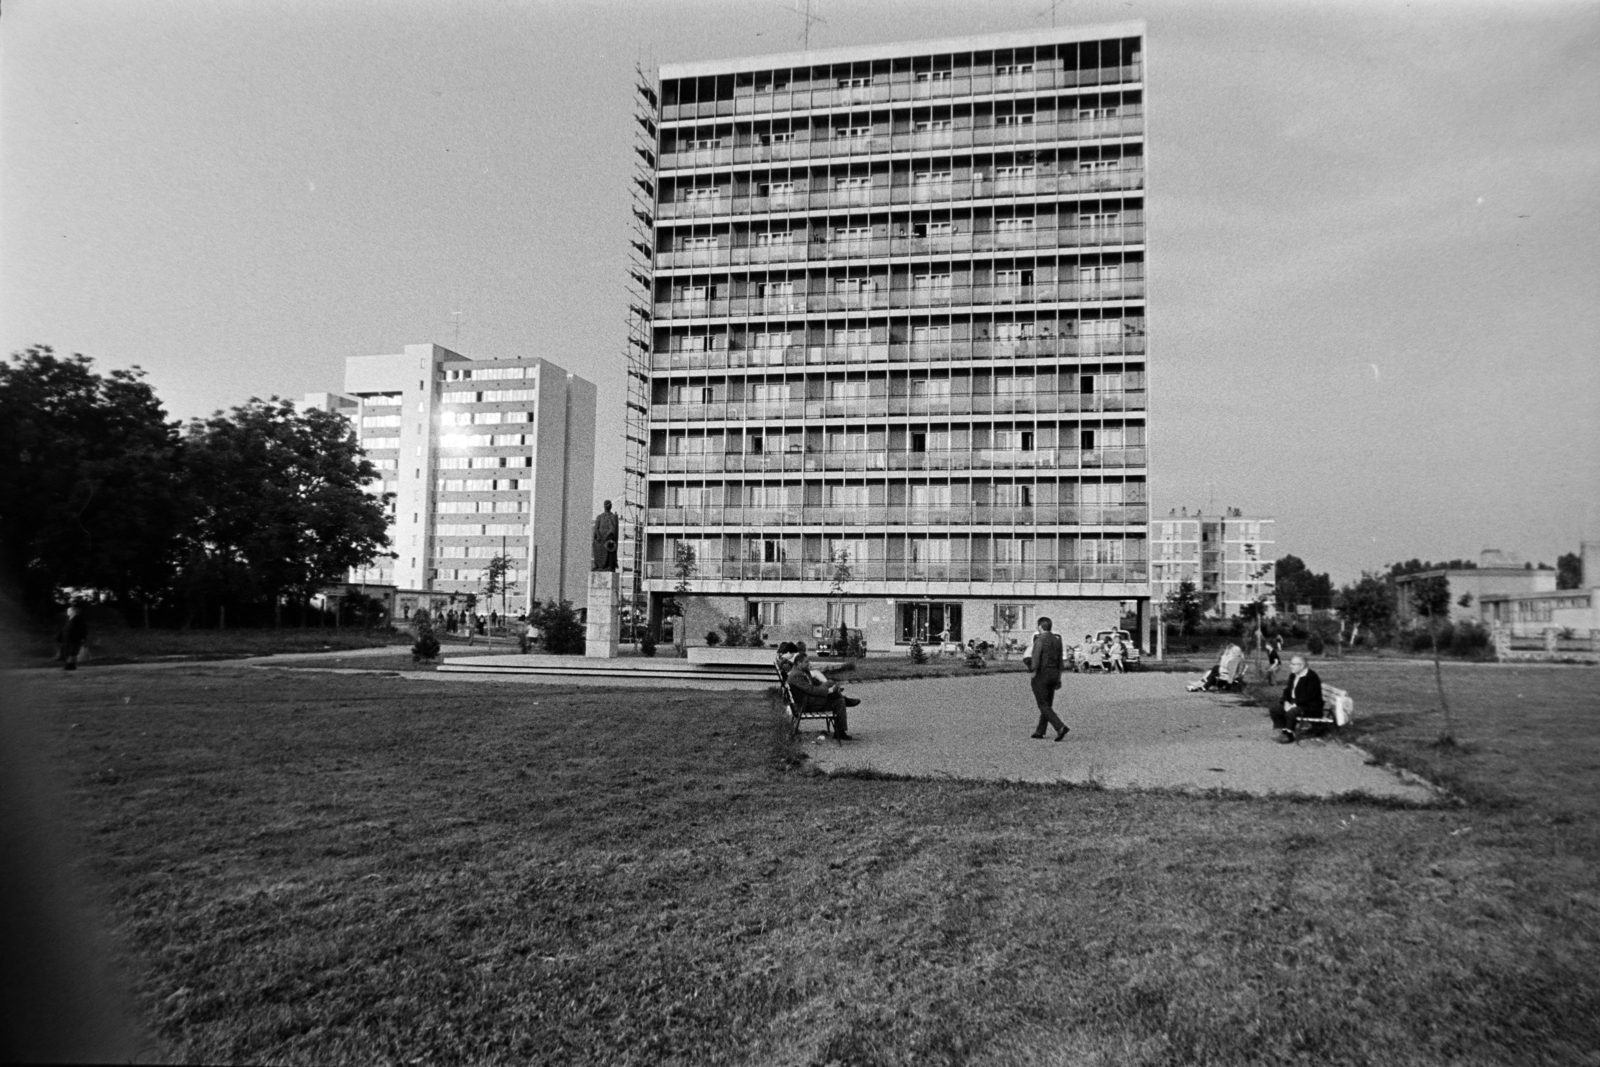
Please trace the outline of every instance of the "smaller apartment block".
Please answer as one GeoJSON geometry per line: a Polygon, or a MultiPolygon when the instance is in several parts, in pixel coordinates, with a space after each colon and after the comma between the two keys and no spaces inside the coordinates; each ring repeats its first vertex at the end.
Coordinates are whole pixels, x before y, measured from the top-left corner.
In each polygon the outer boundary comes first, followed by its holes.
{"type": "Polygon", "coordinates": [[[1245,606],[1263,598],[1271,605],[1275,591],[1273,551],[1275,519],[1243,515],[1237,508],[1220,515],[1172,513],[1150,525],[1152,591],[1157,602],[1165,602],[1185,580],[1194,584],[1208,613],[1225,618],[1236,617],[1245,606]]]}
{"type": "Polygon", "coordinates": [[[392,555],[353,579],[397,585],[403,590],[449,595],[483,592],[489,560],[502,555],[514,560],[507,574],[507,610],[523,611],[532,599],[583,600],[589,562],[589,532],[592,508],[596,394],[594,385],[541,358],[473,360],[433,344],[407,346],[401,354],[350,357],[346,364],[346,396],[339,399],[358,426],[361,443],[381,475],[372,492],[390,494],[392,555]]]}

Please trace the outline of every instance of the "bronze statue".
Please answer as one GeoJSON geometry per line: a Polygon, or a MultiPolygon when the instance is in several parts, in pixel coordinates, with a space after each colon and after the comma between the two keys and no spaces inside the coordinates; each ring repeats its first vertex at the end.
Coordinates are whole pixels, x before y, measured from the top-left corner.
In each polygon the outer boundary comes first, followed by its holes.
{"type": "Polygon", "coordinates": [[[618,567],[619,520],[617,515],[612,512],[612,502],[606,499],[603,503],[604,510],[594,521],[592,552],[593,556],[592,571],[616,571],[618,567]]]}

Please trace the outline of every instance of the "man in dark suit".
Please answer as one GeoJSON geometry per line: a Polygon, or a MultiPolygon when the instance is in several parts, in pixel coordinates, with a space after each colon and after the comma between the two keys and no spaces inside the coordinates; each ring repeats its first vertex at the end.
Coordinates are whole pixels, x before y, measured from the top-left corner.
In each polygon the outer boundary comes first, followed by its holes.
{"type": "Polygon", "coordinates": [[[1303,655],[1295,654],[1290,661],[1290,677],[1284,691],[1281,705],[1271,713],[1274,728],[1279,732],[1278,741],[1284,744],[1294,743],[1296,722],[1300,716],[1321,717],[1323,708],[1323,698],[1320,678],[1315,671],[1310,669],[1303,655]]]}
{"type": "Polygon", "coordinates": [[[1037,727],[1032,737],[1042,739],[1048,725],[1058,730],[1054,740],[1058,742],[1064,739],[1069,729],[1054,711],[1053,702],[1055,691],[1060,688],[1064,657],[1063,643],[1060,637],[1052,632],[1052,622],[1047,616],[1038,620],[1040,632],[1036,633],[1028,656],[1024,658],[1024,665],[1030,670],[1032,691],[1040,713],[1037,727]]]}
{"type": "Polygon", "coordinates": [[[813,677],[811,671],[811,664],[803,642],[797,644],[793,661],[786,678],[789,689],[799,698],[805,700],[808,706],[815,709],[830,709],[833,717],[834,736],[836,740],[852,740],[848,731],[847,706],[860,705],[860,699],[846,697],[840,685],[813,677]]]}

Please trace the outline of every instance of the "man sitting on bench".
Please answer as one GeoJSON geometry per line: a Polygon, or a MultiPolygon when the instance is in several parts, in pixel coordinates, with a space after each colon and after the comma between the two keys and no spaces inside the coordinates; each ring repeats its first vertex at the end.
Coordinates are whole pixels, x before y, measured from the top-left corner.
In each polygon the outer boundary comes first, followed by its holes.
{"type": "Polygon", "coordinates": [[[796,699],[803,699],[809,708],[832,711],[835,740],[852,740],[848,732],[846,707],[860,705],[860,699],[845,696],[842,687],[819,674],[813,674],[804,642],[799,642],[786,682],[796,699]]]}
{"type": "Polygon", "coordinates": [[[1271,711],[1273,726],[1279,733],[1278,742],[1291,745],[1296,739],[1295,729],[1298,718],[1323,718],[1323,697],[1321,681],[1317,673],[1309,668],[1304,655],[1296,654],[1290,659],[1290,677],[1284,691],[1281,705],[1271,711]]]}

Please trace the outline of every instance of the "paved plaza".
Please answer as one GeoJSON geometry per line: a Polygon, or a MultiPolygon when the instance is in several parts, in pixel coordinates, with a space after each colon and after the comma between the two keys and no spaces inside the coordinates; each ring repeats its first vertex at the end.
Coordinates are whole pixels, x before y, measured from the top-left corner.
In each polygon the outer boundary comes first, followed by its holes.
{"type": "Polygon", "coordinates": [[[1260,794],[1333,795],[1355,791],[1420,801],[1436,799],[1436,789],[1412,775],[1372,764],[1364,751],[1334,739],[1308,739],[1291,746],[1276,743],[1264,708],[1245,706],[1238,695],[1185,693],[1186,675],[1142,671],[1123,675],[1066,675],[1055,705],[1072,731],[1061,744],[1029,737],[1038,719],[1025,674],[1011,673],[850,684],[849,691],[864,701],[850,713],[851,743],[809,743],[806,751],[825,772],[864,769],[916,777],[1100,784],[1115,788],[1225,789],[1260,794]]]}

